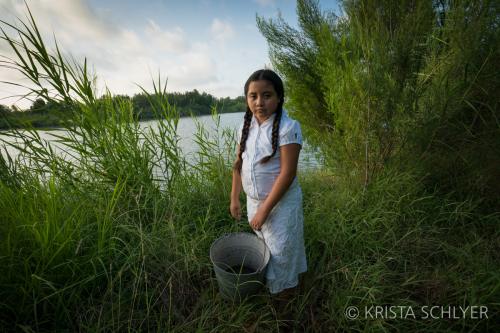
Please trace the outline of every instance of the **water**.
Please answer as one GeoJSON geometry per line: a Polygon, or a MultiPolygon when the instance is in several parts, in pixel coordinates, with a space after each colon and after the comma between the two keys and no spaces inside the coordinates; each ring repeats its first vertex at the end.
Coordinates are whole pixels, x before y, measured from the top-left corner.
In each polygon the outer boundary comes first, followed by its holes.
{"type": "Polygon", "coordinates": [[[247,266],[238,265],[234,266],[233,266],[225,270],[228,272],[234,274],[251,274],[256,272],[256,270],[247,266]]]}
{"type": "MultiPolygon", "coordinates": [[[[211,115],[197,117],[195,121],[193,118],[187,117],[180,118],[177,132],[180,137],[179,146],[187,158],[192,161],[198,149],[197,145],[193,139],[197,131],[196,122],[200,122],[207,131],[212,137],[215,133],[216,123],[211,115]]],[[[51,144],[55,151],[71,159],[74,158],[67,155],[60,144],[55,142],[55,135],[65,136],[65,131],[60,129],[52,129],[50,130],[39,130],[38,133],[42,139],[51,144]]],[[[244,112],[232,113],[220,114],[220,127],[229,129],[236,132],[238,128],[243,120],[244,112]]],[[[299,157],[299,168],[307,169],[317,167],[319,163],[310,151],[306,141],[299,157]]],[[[0,147],[5,157],[6,152],[12,157],[17,156],[18,151],[10,146],[0,141],[0,147]]],[[[152,128],[154,131],[157,126],[158,120],[145,121],[140,123],[140,128],[145,129],[152,128]]],[[[0,138],[12,143],[13,139],[0,133],[0,138]]],[[[234,146],[238,145],[235,140],[234,146]]]]}

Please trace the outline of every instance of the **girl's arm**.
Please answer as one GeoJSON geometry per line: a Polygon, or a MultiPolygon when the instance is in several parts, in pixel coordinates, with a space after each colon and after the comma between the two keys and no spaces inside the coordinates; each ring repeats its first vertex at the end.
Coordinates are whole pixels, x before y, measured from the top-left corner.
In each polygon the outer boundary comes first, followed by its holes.
{"type": "MultiPolygon", "coordinates": [[[[241,209],[240,200],[239,198],[242,187],[242,183],[241,176],[240,172],[237,171],[233,169],[232,184],[231,197],[230,210],[231,214],[235,219],[240,220],[241,218],[241,209]]],[[[237,157],[239,153],[239,146],[238,144],[237,151],[237,157]]]]}
{"type": "Polygon", "coordinates": [[[280,147],[280,161],[281,165],[280,172],[269,194],[257,211],[254,217],[250,223],[253,229],[259,230],[267,218],[270,212],[283,196],[291,185],[296,175],[299,155],[301,147],[299,144],[294,143],[292,144],[288,144],[280,147]]]}

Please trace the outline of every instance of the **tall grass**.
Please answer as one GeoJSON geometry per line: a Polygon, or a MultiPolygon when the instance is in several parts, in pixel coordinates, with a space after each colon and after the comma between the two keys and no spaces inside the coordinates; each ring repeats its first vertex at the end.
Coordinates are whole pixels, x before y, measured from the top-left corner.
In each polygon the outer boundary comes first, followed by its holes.
{"type": "Polygon", "coordinates": [[[313,266],[309,269],[320,274],[311,278],[311,287],[313,291],[313,304],[320,304],[324,307],[316,319],[319,323],[330,322],[332,326],[371,331],[396,329],[400,331],[470,331],[498,327],[498,301],[500,276],[498,268],[498,257],[494,254],[498,249],[498,215],[483,215],[475,208],[478,203],[471,200],[457,202],[452,199],[423,191],[418,179],[410,174],[393,173],[380,178],[365,193],[342,193],[342,188],[320,180],[325,176],[305,177],[305,197],[317,195],[307,208],[309,238],[307,246],[313,266]],[[354,305],[361,309],[375,305],[411,306],[417,310],[423,305],[472,305],[489,305],[489,319],[482,322],[471,320],[418,320],[407,319],[351,321],[347,320],[342,312],[347,305],[354,305]],[[319,284],[331,288],[317,289],[312,287],[319,284]],[[334,207],[330,211],[323,207],[334,207]],[[320,196],[316,193],[329,193],[320,196]]]}
{"type": "MultiPolygon", "coordinates": [[[[65,125],[66,135],[55,136],[67,155],[58,153],[32,129],[10,131],[2,143],[11,145],[20,152],[15,158],[4,153],[0,160],[0,330],[5,331],[154,331],[189,332],[277,332],[286,317],[265,292],[238,305],[220,298],[208,256],[210,244],[222,233],[242,229],[231,220],[228,211],[232,159],[234,155],[234,134],[220,127],[218,115],[214,113],[216,127],[212,134],[200,125],[194,139],[199,148],[194,162],[189,162],[179,149],[177,127],[179,116],[165,98],[166,87],[159,78],[148,98],[155,112],[161,115],[157,130],[141,129],[128,101],[113,101],[110,96],[97,100],[87,66],[66,61],[59,51],[52,57],[41,37],[32,16],[16,30],[21,39],[15,39],[4,32],[3,39],[17,51],[18,60],[11,60],[9,65],[26,74],[37,86],[32,92],[66,103],[69,120],[65,125]]],[[[498,214],[485,215],[476,209],[477,202],[471,199],[459,202],[424,190],[415,175],[387,172],[369,184],[367,191],[353,192],[326,172],[319,169],[299,175],[304,190],[305,232],[309,269],[300,292],[288,305],[297,320],[296,331],[484,331],[499,328],[500,272],[498,214]],[[344,316],[345,306],[385,305],[488,305],[489,320],[444,320],[362,319],[350,321],[344,316]]]]}

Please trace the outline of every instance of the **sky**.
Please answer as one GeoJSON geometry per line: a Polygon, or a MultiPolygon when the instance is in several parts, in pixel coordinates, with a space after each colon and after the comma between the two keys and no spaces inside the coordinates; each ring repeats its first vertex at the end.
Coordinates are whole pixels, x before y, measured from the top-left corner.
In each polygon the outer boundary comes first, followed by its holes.
{"type": "MultiPolygon", "coordinates": [[[[85,56],[97,75],[98,91],[102,93],[105,86],[114,94],[126,94],[130,96],[140,92],[138,85],[152,91],[152,78],[162,77],[167,80],[167,92],[183,92],[195,89],[220,97],[234,97],[242,95],[244,82],[253,71],[265,67],[272,68],[268,54],[268,45],[256,26],[256,15],[266,18],[277,18],[279,13],[292,26],[297,27],[296,2],[290,0],[172,0],[26,0],[35,19],[48,45],[52,50],[54,34],[64,54],[72,56],[81,61],[85,56]]],[[[24,18],[27,12],[24,0],[0,0],[0,19],[13,24],[17,18],[24,18]]],[[[0,83],[0,104],[9,105],[15,104],[23,109],[32,103],[11,97],[24,91],[12,86],[0,83]]],[[[12,70],[0,68],[0,81],[26,83],[19,74],[12,70]]],[[[338,11],[337,0],[319,0],[321,10],[338,11]]],[[[0,55],[12,57],[12,52],[4,41],[0,39],[0,55]]]]}

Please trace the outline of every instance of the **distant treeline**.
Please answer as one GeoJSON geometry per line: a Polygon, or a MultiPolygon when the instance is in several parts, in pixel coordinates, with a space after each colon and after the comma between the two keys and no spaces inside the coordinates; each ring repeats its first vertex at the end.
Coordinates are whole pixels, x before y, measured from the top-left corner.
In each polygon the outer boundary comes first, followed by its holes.
{"type": "MultiPolygon", "coordinates": [[[[10,107],[0,104],[0,129],[17,128],[30,126],[37,127],[59,127],[63,120],[67,120],[70,116],[70,112],[66,112],[64,105],[51,101],[47,102],[40,98],[35,100],[31,106],[26,110],[22,110],[15,106],[10,107]]],[[[222,98],[218,98],[205,92],[201,93],[197,89],[182,93],[175,92],[166,94],[169,104],[176,108],[181,117],[193,115],[207,115],[211,113],[211,109],[215,107],[218,113],[222,113],[241,112],[245,110],[245,101],[244,96],[233,98],[228,97],[222,98]]],[[[114,100],[123,102],[129,101],[139,120],[145,120],[154,119],[155,115],[148,100],[148,96],[144,93],[136,94],[132,97],[125,95],[117,95],[113,97],[114,100]]]]}

